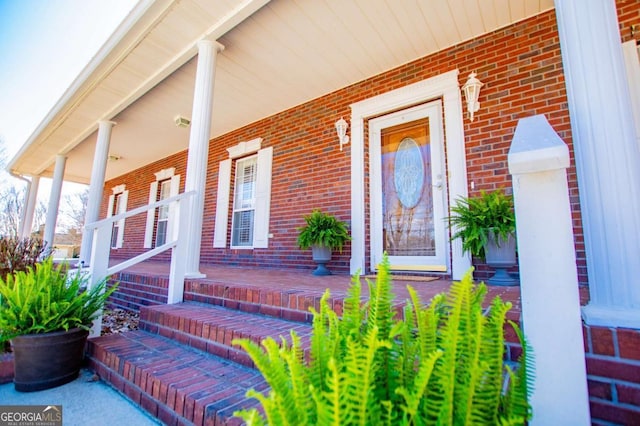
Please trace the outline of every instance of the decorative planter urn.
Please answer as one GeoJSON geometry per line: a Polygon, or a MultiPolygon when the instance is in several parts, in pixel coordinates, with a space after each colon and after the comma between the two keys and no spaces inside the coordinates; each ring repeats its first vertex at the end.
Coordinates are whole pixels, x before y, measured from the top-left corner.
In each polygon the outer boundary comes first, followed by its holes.
{"type": "Polygon", "coordinates": [[[311,274],[318,276],[322,276],[331,275],[331,271],[326,268],[326,263],[330,261],[332,256],[332,250],[326,246],[320,245],[312,245],[312,259],[316,262],[318,266],[311,274]]]}
{"type": "Polygon", "coordinates": [[[89,331],[78,328],[74,328],[67,331],[61,331],[48,333],[17,336],[11,340],[15,358],[14,386],[17,391],[26,392],[37,391],[56,387],[72,381],[77,378],[84,359],[84,350],[89,331]]]}
{"type": "Polygon", "coordinates": [[[510,275],[507,271],[507,269],[516,265],[516,241],[513,235],[510,235],[507,241],[496,241],[494,234],[490,232],[487,245],[485,247],[485,256],[487,265],[495,269],[494,275],[486,281],[488,284],[502,286],[514,286],[519,284],[519,281],[510,275]]]}

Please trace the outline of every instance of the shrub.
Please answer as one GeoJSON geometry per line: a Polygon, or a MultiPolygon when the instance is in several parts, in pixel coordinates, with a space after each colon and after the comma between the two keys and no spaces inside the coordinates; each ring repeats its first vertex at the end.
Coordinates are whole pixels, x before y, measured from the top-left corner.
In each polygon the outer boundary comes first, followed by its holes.
{"type": "Polygon", "coordinates": [[[0,238],[0,279],[5,280],[8,275],[18,271],[26,271],[29,267],[33,267],[39,260],[41,256],[45,253],[46,244],[41,239],[35,238],[21,238],[14,236],[12,237],[4,237],[0,238]]]}
{"type": "Polygon", "coordinates": [[[370,298],[365,307],[361,306],[361,286],[359,276],[354,277],[345,302],[342,319],[328,306],[328,290],[321,300],[319,312],[313,311],[314,316],[309,361],[305,362],[300,339],[294,331],[290,332],[291,344],[282,335],[280,343],[270,337],[262,341],[263,349],[248,339],[233,340],[246,350],[271,387],[267,395],[251,390],[247,394],[260,400],[265,418],[255,409],[235,412],[250,425],[497,425],[523,425],[530,417],[528,394],[531,367],[528,363],[526,345],[516,324],[510,323],[517,332],[525,349],[518,368],[515,372],[504,365],[504,328],[507,310],[512,306],[496,297],[487,312],[481,307],[487,291],[484,284],[474,286],[469,272],[461,282],[454,283],[448,295],[442,294],[434,297],[429,307],[423,307],[414,290],[409,286],[410,299],[404,307],[404,320],[395,319],[388,259],[385,255],[375,284],[368,281],[370,298]],[[509,382],[503,392],[505,375],[509,382]]]}

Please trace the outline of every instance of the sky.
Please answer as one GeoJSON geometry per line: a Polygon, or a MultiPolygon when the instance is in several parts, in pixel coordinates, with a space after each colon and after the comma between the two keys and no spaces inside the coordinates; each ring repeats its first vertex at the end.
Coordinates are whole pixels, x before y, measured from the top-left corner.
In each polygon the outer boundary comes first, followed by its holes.
{"type": "MultiPolygon", "coordinates": [[[[4,162],[8,163],[28,139],[36,128],[137,2],[137,0],[0,0],[0,134],[5,150],[4,162]]],[[[46,197],[45,185],[40,185],[39,198],[46,197]]]]}

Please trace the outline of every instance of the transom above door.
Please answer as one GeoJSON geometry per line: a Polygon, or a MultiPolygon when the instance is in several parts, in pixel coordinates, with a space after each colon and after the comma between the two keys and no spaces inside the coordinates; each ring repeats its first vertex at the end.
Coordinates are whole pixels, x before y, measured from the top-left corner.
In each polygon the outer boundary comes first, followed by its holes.
{"type": "Polygon", "coordinates": [[[446,237],[446,224],[444,219],[446,210],[446,179],[444,153],[444,140],[442,128],[442,107],[440,100],[381,116],[370,121],[370,169],[371,267],[374,271],[384,252],[388,252],[392,270],[447,272],[449,247],[446,237]]]}

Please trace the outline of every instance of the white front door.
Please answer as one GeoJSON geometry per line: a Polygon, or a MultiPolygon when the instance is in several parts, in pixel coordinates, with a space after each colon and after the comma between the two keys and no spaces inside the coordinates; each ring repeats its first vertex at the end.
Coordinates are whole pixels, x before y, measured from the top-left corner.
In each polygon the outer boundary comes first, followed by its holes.
{"type": "Polygon", "coordinates": [[[449,249],[446,230],[445,215],[446,179],[444,155],[444,140],[442,126],[442,106],[439,100],[382,116],[370,121],[370,168],[371,266],[374,271],[384,252],[388,253],[392,270],[447,272],[449,249]]]}

